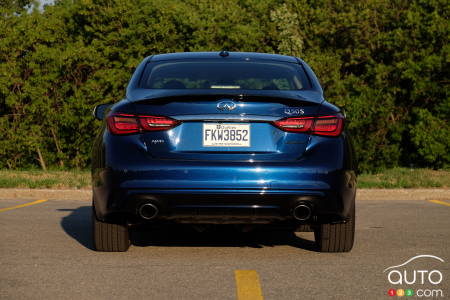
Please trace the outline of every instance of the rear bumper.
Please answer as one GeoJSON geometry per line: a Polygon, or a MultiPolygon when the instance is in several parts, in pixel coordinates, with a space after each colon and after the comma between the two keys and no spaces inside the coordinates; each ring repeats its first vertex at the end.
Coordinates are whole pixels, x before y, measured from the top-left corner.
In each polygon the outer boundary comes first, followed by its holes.
{"type": "MultiPolygon", "coordinates": [[[[276,221],[297,221],[293,216],[293,209],[300,204],[306,204],[310,206],[316,218],[337,220],[344,219],[343,208],[339,206],[337,201],[331,201],[319,192],[313,192],[285,191],[281,193],[276,192],[261,194],[250,191],[232,192],[225,193],[217,191],[190,191],[187,195],[185,191],[175,191],[129,190],[122,193],[116,193],[111,205],[107,210],[107,214],[115,215],[115,213],[126,214],[135,220],[142,205],[150,203],[158,207],[158,214],[155,220],[170,220],[183,223],[270,223],[276,221]]],[[[313,218],[307,221],[312,222],[313,218]]]]}
{"type": "Polygon", "coordinates": [[[156,163],[151,170],[115,171],[106,168],[98,175],[97,183],[94,187],[94,201],[98,217],[102,219],[120,216],[137,220],[140,206],[146,203],[151,203],[157,206],[159,211],[156,220],[168,220],[187,223],[269,223],[277,221],[297,221],[293,216],[293,210],[299,203],[307,203],[313,209],[313,216],[307,223],[345,220],[354,200],[356,179],[353,171],[340,170],[332,172],[321,173],[317,170],[290,166],[272,165],[261,165],[257,168],[242,165],[238,163],[218,164],[207,167],[194,166],[190,163],[161,168],[156,163]]]}
{"type": "Polygon", "coordinates": [[[310,222],[325,222],[331,220],[345,220],[349,215],[354,203],[356,188],[356,179],[351,146],[346,135],[342,134],[339,138],[329,138],[312,136],[306,151],[298,160],[284,161],[260,161],[249,159],[242,161],[230,160],[226,161],[200,160],[184,160],[157,159],[144,155],[129,143],[114,147],[112,144],[97,145],[93,160],[93,190],[95,208],[99,219],[118,217],[135,218],[140,206],[146,202],[153,202],[160,208],[158,219],[192,222],[234,222],[249,223],[261,221],[293,220],[292,211],[297,203],[307,201],[314,211],[310,222]]]}

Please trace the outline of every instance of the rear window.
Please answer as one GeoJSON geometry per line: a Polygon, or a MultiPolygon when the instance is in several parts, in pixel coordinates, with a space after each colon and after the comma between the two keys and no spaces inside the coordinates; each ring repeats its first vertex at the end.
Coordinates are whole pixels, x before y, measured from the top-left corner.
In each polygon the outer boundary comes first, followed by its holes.
{"type": "Polygon", "coordinates": [[[276,62],[232,61],[204,61],[167,61],[147,64],[140,82],[140,87],[148,89],[234,89],[257,90],[298,90],[310,88],[309,82],[304,71],[300,65],[289,63],[276,62]]]}

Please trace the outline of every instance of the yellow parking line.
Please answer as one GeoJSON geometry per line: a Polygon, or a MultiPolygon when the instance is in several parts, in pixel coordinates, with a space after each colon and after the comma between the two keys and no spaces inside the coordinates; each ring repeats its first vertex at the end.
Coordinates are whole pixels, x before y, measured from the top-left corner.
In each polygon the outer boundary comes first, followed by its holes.
{"type": "Polygon", "coordinates": [[[49,200],[41,199],[43,200],[38,200],[31,202],[19,205],[14,206],[12,207],[4,208],[0,209],[0,212],[8,211],[11,210],[24,207],[33,205],[41,203],[48,201],[49,200]]]}
{"type": "Polygon", "coordinates": [[[252,270],[235,270],[235,277],[237,289],[237,296],[238,300],[263,300],[261,288],[258,275],[256,271],[252,270]]]}
{"type": "Polygon", "coordinates": [[[449,206],[450,208],[450,203],[444,201],[436,200],[429,200],[429,202],[431,202],[444,205],[447,206],[449,206]]]}

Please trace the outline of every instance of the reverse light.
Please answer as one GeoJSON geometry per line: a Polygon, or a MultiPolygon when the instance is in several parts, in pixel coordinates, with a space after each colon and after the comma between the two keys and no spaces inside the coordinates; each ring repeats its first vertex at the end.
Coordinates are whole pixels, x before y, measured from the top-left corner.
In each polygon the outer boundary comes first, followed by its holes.
{"type": "Polygon", "coordinates": [[[172,119],[168,117],[160,116],[148,116],[136,115],[120,113],[116,113],[107,117],[108,128],[112,134],[119,135],[133,134],[142,132],[151,131],[161,131],[170,129],[178,125],[179,121],[172,119]]]}
{"type": "Polygon", "coordinates": [[[336,136],[340,135],[343,129],[343,117],[339,115],[329,115],[331,116],[309,117],[299,117],[287,118],[283,119],[273,122],[274,125],[284,131],[290,132],[301,133],[308,133],[316,135],[329,136],[336,136]]]}

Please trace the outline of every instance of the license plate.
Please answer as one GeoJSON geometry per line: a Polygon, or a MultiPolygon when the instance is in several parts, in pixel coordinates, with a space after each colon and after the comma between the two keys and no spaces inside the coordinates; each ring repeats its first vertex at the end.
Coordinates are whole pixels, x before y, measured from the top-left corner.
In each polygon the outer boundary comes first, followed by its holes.
{"type": "Polygon", "coordinates": [[[227,124],[207,123],[203,123],[203,147],[250,147],[250,124],[227,124]]]}

